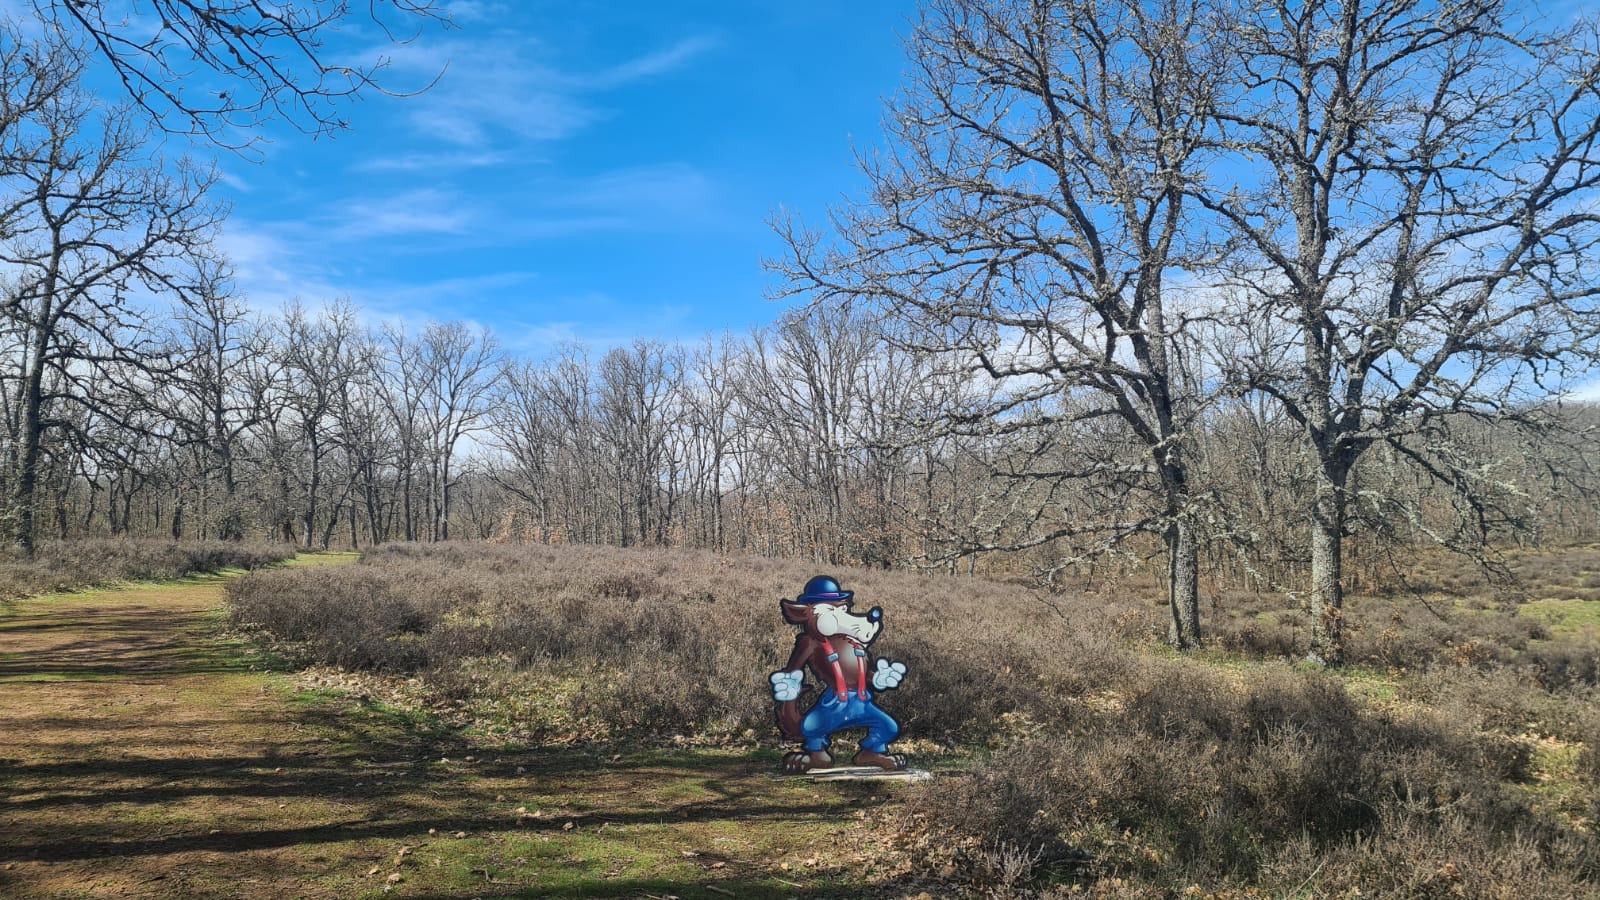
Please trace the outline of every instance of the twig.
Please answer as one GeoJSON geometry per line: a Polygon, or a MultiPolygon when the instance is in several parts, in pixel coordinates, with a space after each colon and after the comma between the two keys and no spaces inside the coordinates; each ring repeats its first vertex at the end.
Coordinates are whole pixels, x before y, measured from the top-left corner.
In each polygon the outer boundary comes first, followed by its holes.
{"type": "Polygon", "coordinates": [[[1318,865],[1308,877],[1287,896],[1298,897],[1301,891],[1305,889],[1316,877],[1324,865],[1320,862],[1318,865]]]}
{"type": "Polygon", "coordinates": [[[487,868],[475,868],[470,871],[477,873],[482,873],[486,883],[495,885],[524,887],[529,885],[525,883],[510,881],[500,880],[493,878],[487,868]]]}

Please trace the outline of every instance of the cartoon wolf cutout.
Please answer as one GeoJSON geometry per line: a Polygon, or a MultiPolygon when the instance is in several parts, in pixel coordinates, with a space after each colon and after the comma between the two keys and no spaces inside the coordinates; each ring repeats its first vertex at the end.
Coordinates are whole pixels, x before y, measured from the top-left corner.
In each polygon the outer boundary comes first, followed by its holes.
{"type": "Polygon", "coordinates": [[[905,664],[878,659],[874,669],[867,649],[883,631],[882,610],[874,606],[865,616],[851,611],[853,592],[843,590],[831,576],[811,577],[798,597],[779,601],[784,621],[801,628],[785,669],[770,674],[778,724],[786,739],[803,741],[803,750],[786,754],[783,771],[791,775],[834,766],[835,761],[828,751],[833,733],[860,726],[868,729],[853,762],[896,772],[907,767],[904,755],[888,754],[888,745],[899,733],[899,724],[876,705],[867,684],[877,691],[897,689],[906,672],[905,664]],[[798,709],[806,666],[825,688],[803,717],[798,709]]]}

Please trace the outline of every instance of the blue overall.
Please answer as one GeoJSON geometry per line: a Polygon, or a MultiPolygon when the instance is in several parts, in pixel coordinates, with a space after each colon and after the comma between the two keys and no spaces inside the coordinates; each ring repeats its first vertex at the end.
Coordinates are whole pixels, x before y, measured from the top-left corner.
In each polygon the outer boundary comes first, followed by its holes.
{"type": "Polygon", "coordinates": [[[806,752],[826,750],[831,744],[829,735],[843,729],[853,727],[868,727],[868,734],[860,742],[861,748],[882,754],[886,752],[887,746],[899,733],[898,722],[874,705],[869,692],[864,700],[853,691],[849,693],[847,700],[841,702],[836,692],[830,690],[825,693],[806,715],[801,726],[806,752]]]}

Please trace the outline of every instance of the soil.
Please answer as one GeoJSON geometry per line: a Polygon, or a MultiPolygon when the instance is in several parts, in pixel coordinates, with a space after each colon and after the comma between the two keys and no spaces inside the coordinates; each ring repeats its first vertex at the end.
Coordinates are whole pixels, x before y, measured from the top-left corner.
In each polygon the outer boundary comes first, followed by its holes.
{"type": "Polygon", "coordinates": [[[174,583],[55,595],[0,607],[0,897],[90,897],[107,896],[216,897],[486,896],[747,897],[835,894],[857,897],[879,878],[862,819],[893,790],[880,783],[815,784],[772,780],[777,755],[724,751],[663,751],[616,755],[591,749],[485,749],[425,718],[356,695],[297,691],[293,677],[260,651],[222,631],[222,575],[174,583]]]}

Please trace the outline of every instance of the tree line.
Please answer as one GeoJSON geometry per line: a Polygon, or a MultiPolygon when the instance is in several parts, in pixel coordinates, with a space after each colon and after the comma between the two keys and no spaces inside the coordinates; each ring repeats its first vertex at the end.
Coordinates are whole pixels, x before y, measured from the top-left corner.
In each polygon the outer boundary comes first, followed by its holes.
{"type": "Polygon", "coordinates": [[[644,339],[599,353],[572,346],[535,360],[506,352],[492,333],[457,323],[375,327],[350,303],[251,311],[213,242],[223,220],[207,167],[153,152],[151,116],[91,95],[81,85],[87,52],[6,32],[0,57],[0,229],[4,530],[26,551],[40,535],[147,534],[227,539],[266,534],[307,547],[464,537],[702,547],[868,564],[1023,570],[1049,582],[1107,565],[1163,565],[1176,646],[1199,645],[1202,576],[1298,595],[1316,612],[1315,654],[1340,662],[1342,595],[1351,570],[1428,541],[1473,554],[1493,571],[1497,545],[1593,536],[1593,408],[1560,402],[1559,391],[1591,371],[1600,325],[1593,274],[1600,59],[1593,22],[1539,31],[1509,2],[1388,0],[1309,5],[1231,0],[935,0],[907,41],[912,70],[887,111],[888,148],[862,161],[870,190],[819,231],[780,220],[788,251],[770,264],[800,305],[770,327],[678,345],[644,339]]]}

